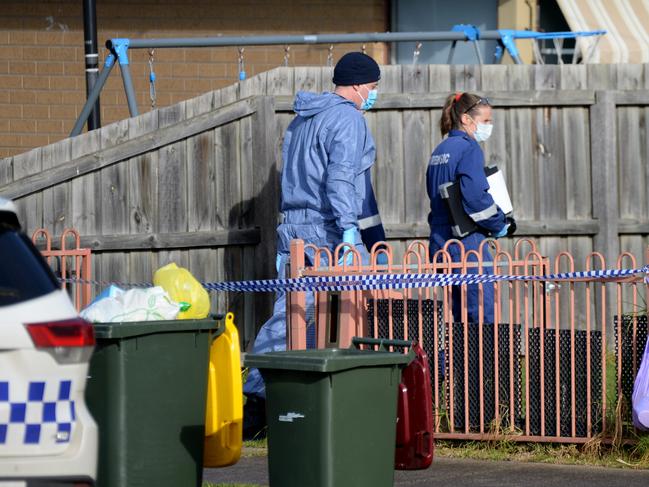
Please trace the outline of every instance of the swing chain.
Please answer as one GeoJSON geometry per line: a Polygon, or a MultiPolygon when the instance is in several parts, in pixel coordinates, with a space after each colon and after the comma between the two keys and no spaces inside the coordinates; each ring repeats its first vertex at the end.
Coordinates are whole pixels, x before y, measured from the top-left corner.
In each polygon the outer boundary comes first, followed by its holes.
{"type": "Polygon", "coordinates": [[[328,49],[327,61],[327,65],[328,67],[332,67],[334,63],[333,62],[333,54],[334,46],[335,45],[331,44],[328,49]]]}
{"type": "Polygon", "coordinates": [[[238,62],[239,76],[239,80],[242,81],[246,79],[245,65],[244,60],[244,52],[245,48],[241,47],[239,48],[238,49],[238,62]]]}
{"type": "Polygon", "coordinates": [[[286,45],[284,49],[284,58],[283,63],[284,67],[288,67],[289,63],[290,53],[290,46],[286,45]]]}
{"type": "Polygon", "coordinates": [[[421,42],[417,42],[415,49],[413,53],[413,65],[416,65],[418,61],[418,59],[420,55],[422,44],[421,42]]]}
{"type": "Polygon", "coordinates": [[[155,84],[156,80],[156,76],[154,70],[154,55],[155,49],[150,49],[148,52],[149,57],[148,61],[149,69],[149,92],[152,110],[156,109],[157,105],[157,101],[156,86],[155,84]]]}

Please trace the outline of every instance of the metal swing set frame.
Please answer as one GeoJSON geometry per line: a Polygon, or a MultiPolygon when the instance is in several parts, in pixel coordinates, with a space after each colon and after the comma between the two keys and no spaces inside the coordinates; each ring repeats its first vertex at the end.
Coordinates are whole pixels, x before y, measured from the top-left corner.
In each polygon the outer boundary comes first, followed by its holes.
{"type": "MultiPolygon", "coordinates": [[[[603,35],[607,31],[563,32],[545,33],[541,32],[509,30],[505,29],[480,31],[475,25],[458,24],[450,31],[430,32],[372,33],[270,36],[233,36],[181,38],[140,39],[118,38],[109,39],[106,43],[108,54],[105,59],[103,68],[91,90],[70,134],[71,137],[79,135],[88,119],[115,64],[119,64],[130,116],[133,117],[139,114],[129,63],[128,49],[149,49],[150,81],[153,87],[156,78],[152,68],[152,53],[154,49],[161,48],[232,47],[237,47],[240,72],[240,79],[245,79],[243,68],[243,54],[244,46],[285,45],[284,61],[286,65],[289,54],[289,45],[339,44],[346,43],[405,42],[417,42],[412,62],[417,63],[422,42],[431,41],[452,41],[448,62],[452,62],[457,42],[471,42],[474,47],[479,65],[483,63],[482,55],[479,49],[478,40],[494,40],[498,42],[494,58],[495,62],[501,62],[505,49],[517,64],[522,63],[516,44],[516,39],[534,39],[536,62],[542,62],[536,40],[553,39],[561,62],[560,52],[562,39],[603,35]]],[[[598,43],[594,42],[582,60],[587,61],[598,43]]],[[[573,56],[573,64],[578,58],[578,48],[573,56]]],[[[155,94],[155,88],[151,88],[152,99],[155,94]]],[[[328,62],[332,59],[330,47],[328,62]]]]}

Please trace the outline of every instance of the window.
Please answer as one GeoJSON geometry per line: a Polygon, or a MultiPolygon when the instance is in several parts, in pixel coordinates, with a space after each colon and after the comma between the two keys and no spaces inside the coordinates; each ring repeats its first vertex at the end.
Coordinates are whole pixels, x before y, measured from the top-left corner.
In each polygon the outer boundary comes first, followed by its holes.
{"type": "MultiPolygon", "coordinates": [[[[392,5],[392,32],[450,31],[455,24],[471,24],[476,26],[481,30],[494,30],[498,28],[498,0],[395,0],[392,5]]],[[[423,42],[418,62],[424,64],[446,64],[451,46],[451,41],[423,42]]],[[[458,42],[453,57],[453,64],[477,64],[478,60],[473,45],[466,42],[458,42]]],[[[392,62],[399,64],[412,64],[416,42],[398,42],[394,47],[392,62]]],[[[496,41],[478,41],[484,63],[493,63],[496,46],[496,41]]]]}
{"type": "Polygon", "coordinates": [[[0,263],[0,306],[7,306],[48,294],[59,288],[58,281],[37,250],[26,236],[14,230],[0,226],[0,255],[2,259],[0,263]]]}

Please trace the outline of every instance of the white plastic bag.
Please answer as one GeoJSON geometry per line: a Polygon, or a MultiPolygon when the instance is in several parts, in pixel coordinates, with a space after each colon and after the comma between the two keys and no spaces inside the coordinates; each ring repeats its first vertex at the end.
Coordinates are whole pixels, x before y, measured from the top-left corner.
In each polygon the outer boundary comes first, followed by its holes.
{"type": "Polygon", "coordinates": [[[118,288],[112,291],[109,296],[97,300],[92,303],[80,313],[81,317],[91,322],[112,322],[168,320],[176,319],[181,305],[172,301],[167,293],[163,288],[157,286],[143,289],[133,289],[125,291],[118,288]]]}
{"type": "Polygon", "coordinates": [[[642,360],[634,384],[634,388],[632,398],[632,410],[633,423],[637,428],[645,431],[649,430],[649,339],[646,344],[642,360]]]}

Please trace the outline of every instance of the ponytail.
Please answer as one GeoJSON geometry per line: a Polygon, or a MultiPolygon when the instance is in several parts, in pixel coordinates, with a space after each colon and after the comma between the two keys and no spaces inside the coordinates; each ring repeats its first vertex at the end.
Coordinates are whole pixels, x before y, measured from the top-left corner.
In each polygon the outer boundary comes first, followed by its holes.
{"type": "Polygon", "coordinates": [[[440,129],[442,137],[446,136],[455,125],[455,110],[453,110],[453,106],[455,101],[456,95],[452,94],[447,97],[445,102],[440,120],[440,129]]]}
{"type": "Polygon", "coordinates": [[[469,93],[458,92],[448,96],[445,102],[440,120],[440,129],[442,137],[446,136],[452,129],[457,129],[461,128],[461,116],[466,113],[473,115],[477,109],[481,106],[489,105],[488,100],[477,95],[469,93]]]}

